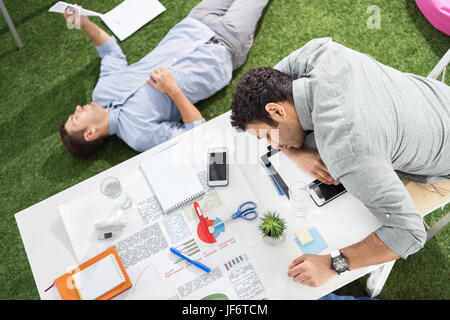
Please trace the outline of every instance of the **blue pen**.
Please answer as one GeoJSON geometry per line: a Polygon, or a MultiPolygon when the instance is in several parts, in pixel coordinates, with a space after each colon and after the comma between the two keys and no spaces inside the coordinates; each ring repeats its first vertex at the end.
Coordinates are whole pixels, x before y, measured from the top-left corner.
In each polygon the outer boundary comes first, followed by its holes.
{"type": "Polygon", "coordinates": [[[191,259],[184,255],[178,250],[172,247],[171,246],[170,251],[173,253],[184,259],[194,265],[202,269],[207,272],[210,272],[211,270],[210,268],[199,262],[191,259]]]}

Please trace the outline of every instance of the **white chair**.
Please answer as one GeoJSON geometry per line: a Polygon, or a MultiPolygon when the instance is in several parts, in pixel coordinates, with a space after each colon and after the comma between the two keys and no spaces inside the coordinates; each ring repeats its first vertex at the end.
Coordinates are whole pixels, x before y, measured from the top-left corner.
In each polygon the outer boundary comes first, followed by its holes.
{"type": "MultiPolygon", "coordinates": [[[[371,297],[376,297],[381,291],[394,265],[395,261],[387,262],[379,268],[373,271],[367,281],[366,288],[366,293],[371,297]]],[[[450,63],[450,48],[445,55],[441,59],[428,76],[428,78],[437,79],[441,76],[441,81],[445,83],[445,75],[447,67],[450,63]]],[[[427,241],[435,235],[450,222],[450,212],[447,212],[446,215],[431,227],[427,225],[425,221],[424,222],[427,232],[427,241]]],[[[445,199],[444,202],[437,205],[436,207],[428,209],[422,213],[422,218],[440,207],[443,209],[450,201],[445,199]]]]}
{"type": "Polygon", "coordinates": [[[23,46],[23,44],[16,30],[14,25],[2,0],[0,0],[0,11],[1,11],[10,30],[20,50],[23,46]]]}

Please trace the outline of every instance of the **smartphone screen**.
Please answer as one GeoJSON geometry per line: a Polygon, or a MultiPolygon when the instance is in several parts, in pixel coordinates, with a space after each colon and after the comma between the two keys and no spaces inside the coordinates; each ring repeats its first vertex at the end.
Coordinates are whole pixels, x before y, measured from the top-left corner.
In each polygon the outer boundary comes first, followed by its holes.
{"type": "Polygon", "coordinates": [[[210,153],[209,154],[209,181],[226,181],[227,179],[227,173],[226,152],[212,152],[210,153]]]}
{"type": "Polygon", "coordinates": [[[320,189],[320,193],[321,193],[324,200],[327,201],[331,199],[337,195],[345,191],[345,187],[341,184],[337,185],[327,185],[322,183],[315,187],[320,189]]]}

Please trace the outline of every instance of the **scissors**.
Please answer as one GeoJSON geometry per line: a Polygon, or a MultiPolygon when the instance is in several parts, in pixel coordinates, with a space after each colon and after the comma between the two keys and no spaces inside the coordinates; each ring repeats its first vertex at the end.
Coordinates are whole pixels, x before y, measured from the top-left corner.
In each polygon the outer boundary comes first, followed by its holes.
{"type": "Polygon", "coordinates": [[[239,218],[242,218],[249,221],[255,219],[259,216],[258,215],[257,211],[255,210],[257,206],[255,202],[251,201],[248,201],[243,203],[239,206],[237,211],[230,216],[229,218],[225,219],[219,223],[209,227],[209,231],[211,232],[215,229],[213,228],[232,220],[239,218]]]}

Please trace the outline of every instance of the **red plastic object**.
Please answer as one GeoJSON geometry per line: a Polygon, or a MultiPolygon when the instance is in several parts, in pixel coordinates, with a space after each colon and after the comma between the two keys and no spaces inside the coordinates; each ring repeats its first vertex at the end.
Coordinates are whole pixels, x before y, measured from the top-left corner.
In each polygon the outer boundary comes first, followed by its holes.
{"type": "Polygon", "coordinates": [[[209,225],[213,226],[214,220],[208,220],[208,218],[204,217],[202,213],[201,209],[198,203],[194,201],[194,207],[200,221],[198,226],[197,229],[197,233],[200,239],[205,242],[208,243],[212,243],[216,242],[216,240],[213,234],[211,234],[208,228],[209,225]]]}

